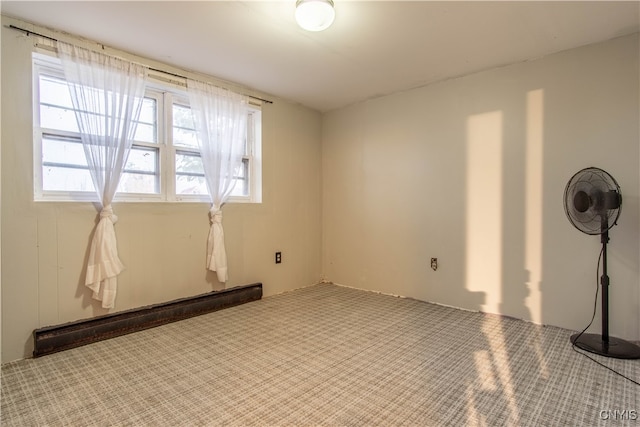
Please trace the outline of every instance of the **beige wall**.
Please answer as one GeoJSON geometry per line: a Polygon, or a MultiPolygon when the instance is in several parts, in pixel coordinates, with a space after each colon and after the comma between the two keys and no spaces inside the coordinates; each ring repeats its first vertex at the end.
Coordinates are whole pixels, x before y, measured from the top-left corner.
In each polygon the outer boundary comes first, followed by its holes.
{"type": "MultiPolygon", "coordinates": [[[[584,167],[596,166],[611,172],[622,188],[624,204],[619,224],[611,232],[609,263],[611,281],[610,328],[612,335],[635,340],[640,339],[639,214],[639,99],[638,36],[634,35],[476,74],[368,101],[323,116],[322,174],[323,178],[323,274],[335,283],[475,310],[481,310],[574,329],[585,327],[591,317],[596,280],[596,263],[600,248],[599,237],[582,234],[569,223],[563,209],[563,189],[573,174],[584,167]],[[431,257],[439,258],[440,268],[433,272],[428,265],[431,257]]],[[[599,313],[594,328],[600,331],[599,313]]]]}
{"type": "MultiPolygon", "coordinates": [[[[31,61],[34,39],[5,27],[14,21],[3,17],[2,40],[2,197],[1,204],[2,238],[2,362],[30,356],[32,349],[32,331],[37,328],[107,313],[82,285],[83,265],[97,212],[92,203],[54,203],[33,201],[31,61]]],[[[263,204],[229,204],[223,210],[230,279],[226,287],[262,282],[265,296],[317,283],[321,275],[321,114],[277,99],[274,103],[263,107],[263,204]],[[276,250],[283,252],[283,263],[275,266],[273,258],[276,250]]],[[[114,203],[114,209],[119,217],[116,229],[120,256],[127,268],[119,277],[115,312],[223,288],[204,268],[208,224],[208,204],[132,203],[114,203]]]]}

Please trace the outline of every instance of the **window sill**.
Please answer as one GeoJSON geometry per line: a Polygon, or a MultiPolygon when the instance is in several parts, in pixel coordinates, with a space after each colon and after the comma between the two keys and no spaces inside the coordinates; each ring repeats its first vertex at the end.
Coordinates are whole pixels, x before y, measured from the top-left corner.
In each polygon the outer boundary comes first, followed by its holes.
{"type": "MultiPolygon", "coordinates": [[[[176,196],[175,199],[165,199],[162,195],[142,194],[128,194],[124,195],[117,195],[114,199],[113,203],[177,203],[181,204],[186,203],[197,203],[210,204],[211,202],[208,196],[192,195],[184,195],[176,196]]],[[[33,201],[38,203],[43,202],[63,202],[80,203],[84,202],[95,203],[100,203],[95,194],[89,193],[50,192],[49,192],[35,196],[33,201]]],[[[231,196],[226,203],[241,204],[260,204],[262,200],[256,200],[249,197],[231,196]]]]}

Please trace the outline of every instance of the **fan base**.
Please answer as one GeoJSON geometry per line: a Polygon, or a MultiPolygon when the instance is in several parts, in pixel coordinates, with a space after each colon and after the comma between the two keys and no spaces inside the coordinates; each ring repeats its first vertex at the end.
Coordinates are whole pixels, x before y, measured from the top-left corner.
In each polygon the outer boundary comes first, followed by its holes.
{"type": "Polygon", "coordinates": [[[570,337],[571,342],[579,348],[586,351],[603,356],[621,359],[640,359],[640,347],[625,340],[613,337],[609,337],[608,343],[602,340],[602,335],[596,334],[575,334],[570,337]]]}

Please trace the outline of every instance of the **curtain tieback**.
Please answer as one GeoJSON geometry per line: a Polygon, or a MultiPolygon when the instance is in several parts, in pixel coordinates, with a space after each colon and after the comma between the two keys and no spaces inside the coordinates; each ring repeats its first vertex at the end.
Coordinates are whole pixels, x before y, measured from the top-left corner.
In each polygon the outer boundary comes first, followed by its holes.
{"type": "Polygon", "coordinates": [[[117,222],[118,218],[113,212],[113,209],[111,205],[107,205],[101,210],[100,215],[100,219],[107,218],[114,224],[117,222]]]}
{"type": "Polygon", "coordinates": [[[212,224],[216,223],[221,224],[222,222],[222,211],[216,207],[215,206],[210,209],[209,213],[210,219],[210,223],[212,224]]]}

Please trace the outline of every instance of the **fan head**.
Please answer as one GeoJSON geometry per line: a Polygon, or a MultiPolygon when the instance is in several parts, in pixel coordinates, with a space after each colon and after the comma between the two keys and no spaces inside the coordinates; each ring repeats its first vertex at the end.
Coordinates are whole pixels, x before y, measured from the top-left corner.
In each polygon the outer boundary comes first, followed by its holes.
{"type": "Polygon", "coordinates": [[[602,234],[615,224],[620,215],[622,199],[619,185],[611,175],[599,168],[591,167],[580,170],[567,183],[564,195],[564,202],[565,212],[569,220],[578,230],[591,235],[602,234]]]}

